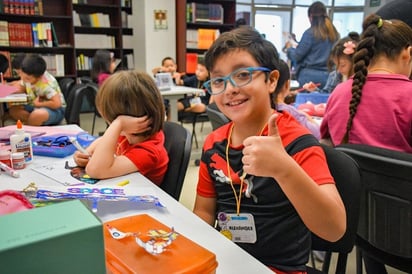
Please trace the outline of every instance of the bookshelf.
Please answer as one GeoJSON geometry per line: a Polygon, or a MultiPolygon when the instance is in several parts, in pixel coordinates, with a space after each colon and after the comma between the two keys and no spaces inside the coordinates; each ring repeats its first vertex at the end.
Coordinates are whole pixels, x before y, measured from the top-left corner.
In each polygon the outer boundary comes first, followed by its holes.
{"type": "Polygon", "coordinates": [[[212,41],[221,33],[233,29],[236,18],[236,0],[176,0],[176,59],[179,71],[184,71],[190,74],[196,65],[187,60],[197,60],[196,56],[203,55],[206,51],[212,41]],[[207,38],[202,39],[203,36],[207,38]]]}
{"type": "MultiPolygon", "coordinates": [[[[127,20],[132,13],[131,0],[32,0],[26,1],[0,0],[0,52],[7,53],[12,59],[14,54],[22,52],[27,53],[37,53],[43,55],[48,63],[48,70],[57,77],[67,77],[74,78],[89,75],[89,70],[78,66],[78,56],[92,57],[97,49],[104,48],[114,52],[115,58],[123,60],[119,68],[127,68],[128,64],[133,64],[133,50],[128,38],[133,35],[133,29],[128,27],[127,20]],[[96,20],[93,25],[83,25],[76,14],[81,14],[85,17],[91,17],[96,20]],[[42,33],[46,36],[45,40],[36,41],[36,37],[43,38],[42,33]],[[88,44],[81,40],[84,36],[88,37],[88,44]],[[50,25],[50,31],[44,30],[50,25]],[[107,40],[105,45],[104,42],[103,36],[107,40]]],[[[12,79],[16,76],[11,74],[6,79],[12,79]]]]}

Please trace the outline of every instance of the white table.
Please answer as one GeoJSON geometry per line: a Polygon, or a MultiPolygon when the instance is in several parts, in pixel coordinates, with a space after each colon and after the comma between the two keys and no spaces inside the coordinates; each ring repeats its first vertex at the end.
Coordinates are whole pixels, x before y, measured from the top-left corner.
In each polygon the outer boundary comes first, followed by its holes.
{"type": "Polygon", "coordinates": [[[167,90],[161,91],[163,98],[168,99],[170,102],[170,109],[171,121],[176,122],[178,122],[178,115],[177,104],[178,100],[186,95],[194,94],[198,94],[202,95],[205,91],[202,89],[194,88],[183,86],[173,86],[172,85],[171,90],[167,90]]]}
{"type": "MultiPolygon", "coordinates": [[[[99,202],[96,215],[104,222],[119,218],[143,213],[148,214],[169,227],[174,227],[176,231],[216,254],[218,264],[217,273],[222,273],[227,274],[234,273],[238,274],[243,273],[274,273],[235,244],[230,241],[209,225],[205,223],[193,213],[139,173],[134,173],[124,176],[100,181],[94,185],[72,186],[82,188],[123,188],[126,194],[135,195],[150,194],[156,196],[166,208],[161,208],[147,205],[129,202],[119,202],[107,201],[99,202]],[[123,186],[117,186],[117,183],[126,179],[130,180],[130,184],[123,186]]],[[[47,166],[53,168],[61,177],[63,181],[70,181],[65,179],[70,170],[64,169],[65,161],[69,161],[70,165],[74,164],[71,156],[64,158],[54,158],[35,156],[33,163],[29,165],[24,169],[20,171],[20,178],[13,178],[5,174],[0,175],[0,190],[8,189],[21,190],[33,181],[39,188],[57,191],[62,191],[71,186],[64,186],[49,177],[55,177],[53,172],[47,173],[47,176],[40,174],[31,169],[41,166],[47,166]]],[[[71,125],[63,128],[76,128],[71,125]]],[[[79,183],[74,178],[74,183],[79,183]]]]}

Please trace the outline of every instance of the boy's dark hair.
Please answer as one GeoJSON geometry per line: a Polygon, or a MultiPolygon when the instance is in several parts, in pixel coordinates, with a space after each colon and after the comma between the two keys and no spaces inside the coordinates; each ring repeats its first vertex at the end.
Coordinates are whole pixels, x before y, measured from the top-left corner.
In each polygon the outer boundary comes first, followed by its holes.
{"type": "Polygon", "coordinates": [[[22,62],[21,66],[21,70],[26,74],[37,78],[42,76],[45,72],[47,68],[46,62],[45,61],[40,55],[36,54],[30,54],[26,55],[22,62]]]}
{"type": "Polygon", "coordinates": [[[248,26],[243,26],[245,27],[233,29],[232,31],[222,33],[212,45],[206,53],[205,56],[205,64],[208,70],[212,70],[215,62],[219,57],[232,51],[239,50],[244,50],[252,55],[260,66],[268,68],[272,70],[278,69],[279,63],[279,55],[275,46],[270,42],[264,38],[263,38],[261,34],[253,28],[248,26]]]}
{"type": "Polygon", "coordinates": [[[361,39],[358,45],[353,58],[354,66],[354,74],[352,86],[352,96],[349,108],[349,118],[346,127],[346,131],[342,143],[347,143],[349,140],[349,133],[352,127],[353,120],[355,116],[361,100],[363,86],[367,80],[367,67],[375,62],[375,60],[382,56],[387,58],[390,60],[395,60],[403,50],[412,45],[412,28],[405,23],[399,20],[384,20],[379,16],[375,14],[371,14],[363,21],[363,31],[361,35],[361,39]]]}
{"type": "Polygon", "coordinates": [[[22,63],[26,55],[25,53],[17,53],[14,57],[12,61],[11,62],[12,68],[15,69],[21,69],[22,65],[22,63]]]}
{"type": "Polygon", "coordinates": [[[236,20],[235,24],[235,28],[237,28],[241,26],[248,25],[246,19],[242,18],[240,18],[236,20]]]}
{"type": "Polygon", "coordinates": [[[92,62],[91,77],[93,81],[97,82],[99,74],[104,73],[110,74],[110,67],[113,60],[113,55],[110,51],[102,49],[98,49],[94,54],[92,62]]]}
{"type": "Polygon", "coordinates": [[[168,56],[164,58],[163,58],[161,63],[162,65],[163,66],[165,62],[166,61],[170,60],[174,62],[175,63],[176,63],[174,59],[172,57],[168,56]]]}
{"type": "Polygon", "coordinates": [[[290,69],[288,65],[284,60],[280,59],[279,63],[279,67],[278,72],[279,70],[279,76],[277,84],[275,91],[276,97],[284,85],[290,78],[290,69]]]}
{"type": "MultiPolygon", "coordinates": [[[[231,52],[238,50],[243,50],[249,53],[255,59],[259,66],[268,68],[271,71],[279,69],[279,55],[277,49],[271,42],[267,40],[255,29],[249,26],[243,26],[243,27],[234,29],[228,32],[224,32],[218,37],[205,54],[205,64],[210,74],[211,73],[216,61],[219,57],[231,52]]],[[[275,93],[270,93],[272,98],[275,93]]],[[[275,109],[275,104],[271,106],[275,109]]],[[[271,102],[275,101],[271,98],[271,102]]],[[[266,77],[267,82],[268,77],[266,77]]]]}

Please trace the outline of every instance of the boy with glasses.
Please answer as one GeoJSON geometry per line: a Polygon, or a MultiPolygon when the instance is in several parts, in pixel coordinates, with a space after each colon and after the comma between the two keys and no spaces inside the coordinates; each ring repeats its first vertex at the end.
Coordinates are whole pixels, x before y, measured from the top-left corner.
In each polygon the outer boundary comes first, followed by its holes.
{"type": "Polygon", "coordinates": [[[209,93],[213,96],[218,107],[231,121],[210,134],[205,141],[202,153],[194,212],[205,221],[213,226],[217,220],[217,229],[263,263],[278,273],[305,273],[311,246],[310,240],[311,236],[310,231],[329,241],[336,241],[344,234],[346,227],[346,216],[344,207],[328,168],[323,151],[315,137],[286,112],[276,112],[273,98],[279,75],[279,57],[276,48],[251,27],[242,27],[222,34],[207,51],[205,60],[211,79],[205,85],[209,93]]]}

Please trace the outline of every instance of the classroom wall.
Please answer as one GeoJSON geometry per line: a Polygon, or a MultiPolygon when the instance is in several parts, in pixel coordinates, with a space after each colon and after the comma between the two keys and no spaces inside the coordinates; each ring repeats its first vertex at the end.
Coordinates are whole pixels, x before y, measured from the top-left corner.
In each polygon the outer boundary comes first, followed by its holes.
{"type": "Polygon", "coordinates": [[[132,26],[134,32],[133,39],[135,64],[135,68],[151,73],[152,68],[161,65],[161,61],[164,57],[169,56],[176,58],[176,29],[175,18],[176,16],[175,1],[167,0],[138,0],[133,2],[133,14],[131,28],[132,26]],[[167,29],[163,30],[155,30],[154,17],[154,10],[167,10],[167,29]]]}

